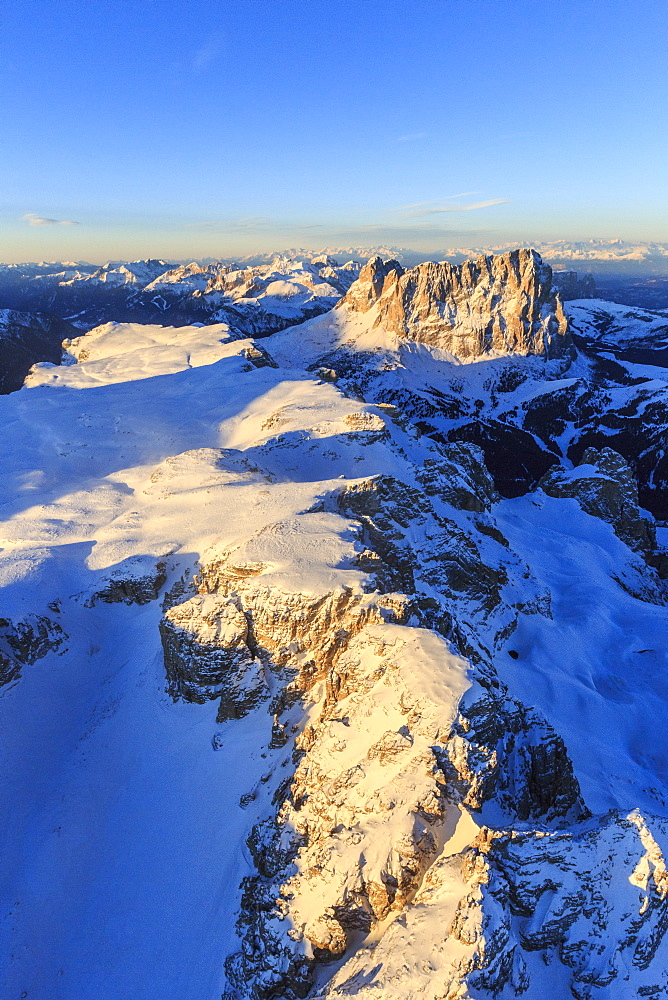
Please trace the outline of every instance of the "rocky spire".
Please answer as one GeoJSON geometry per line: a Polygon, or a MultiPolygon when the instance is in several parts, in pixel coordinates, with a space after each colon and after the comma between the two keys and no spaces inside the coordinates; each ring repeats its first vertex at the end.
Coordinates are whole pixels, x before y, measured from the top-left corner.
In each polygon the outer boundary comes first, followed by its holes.
{"type": "Polygon", "coordinates": [[[385,289],[394,285],[398,279],[404,275],[404,269],[396,260],[383,261],[380,256],[375,256],[368,261],[361,270],[358,280],[354,282],[341,304],[344,304],[355,311],[366,312],[378,301],[385,289]]]}

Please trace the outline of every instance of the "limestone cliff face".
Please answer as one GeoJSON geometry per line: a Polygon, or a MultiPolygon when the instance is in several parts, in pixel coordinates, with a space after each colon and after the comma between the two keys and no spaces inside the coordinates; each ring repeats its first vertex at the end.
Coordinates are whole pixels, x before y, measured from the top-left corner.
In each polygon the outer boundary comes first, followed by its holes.
{"type": "Polygon", "coordinates": [[[499,255],[482,257],[461,265],[427,262],[405,272],[396,261],[383,262],[378,256],[369,261],[340,305],[357,312],[377,308],[376,324],[401,337],[445,350],[461,359],[483,355],[491,352],[556,357],[569,353],[571,346],[567,323],[559,297],[552,288],[552,270],[534,250],[521,249],[499,255]]]}
{"type": "Polygon", "coordinates": [[[394,921],[376,948],[362,948],[321,991],[316,1000],[341,1000],[350,994],[361,1000],[385,996],[463,1000],[474,997],[573,997],[577,1000],[665,996],[668,976],[661,964],[661,943],[668,920],[665,858],[650,827],[665,837],[665,822],[633,812],[627,815],[613,812],[597,823],[587,821],[568,831],[496,831],[483,827],[468,849],[458,854],[445,853],[431,865],[403,920],[394,921]],[[447,929],[447,941],[438,936],[422,950],[420,965],[412,967],[406,957],[435,925],[447,929]],[[551,987],[557,967],[566,970],[568,984],[551,987]],[[535,987],[546,968],[548,987],[535,987]]]}
{"type": "Polygon", "coordinates": [[[170,693],[174,696],[201,703],[210,699],[221,698],[217,720],[239,717],[251,709],[267,693],[261,665],[248,648],[248,623],[242,610],[233,601],[212,595],[198,595],[167,610],[160,624],[160,629],[170,693]]]}

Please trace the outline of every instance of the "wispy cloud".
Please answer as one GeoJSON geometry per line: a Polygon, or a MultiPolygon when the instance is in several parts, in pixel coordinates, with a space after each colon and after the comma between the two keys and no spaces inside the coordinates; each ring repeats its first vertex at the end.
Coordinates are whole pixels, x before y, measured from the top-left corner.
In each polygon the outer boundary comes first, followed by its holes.
{"type": "Polygon", "coordinates": [[[282,239],[298,240],[290,245],[310,246],[316,238],[319,246],[344,246],[348,244],[375,246],[386,244],[397,246],[417,247],[422,250],[450,245],[477,245],[491,238],[490,231],[481,229],[451,228],[442,225],[439,217],[422,221],[418,218],[405,221],[398,220],[357,225],[312,223],[288,223],[283,220],[258,217],[202,221],[185,224],[187,230],[218,239],[233,241],[239,240],[239,246],[249,244],[267,249],[282,239]]]}
{"type": "Polygon", "coordinates": [[[381,224],[344,228],[330,231],[329,238],[343,240],[373,239],[374,244],[382,242],[389,242],[396,246],[404,246],[416,242],[421,245],[434,244],[447,240],[455,239],[460,243],[462,239],[479,241],[487,234],[487,230],[473,230],[451,229],[427,223],[417,223],[413,225],[403,225],[381,224]]]}
{"type": "Polygon", "coordinates": [[[220,36],[214,36],[196,50],[192,60],[192,68],[195,73],[199,73],[206,69],[220,54],[222,50],[222,40],[220,36]]]}
{"type": "Polygon", "coordinates": [[[411,142],[417,140],[421,138],[426,137],[427,133],[425,132],[417,132],[403,135],[396,138],[394,142],[411,142]]]}
{"type": "Polygon", "coordinates": [[[254,231],[263,230],[269,227],[271,221],[266,218],[250,216],[236,219],[231,221],[230,227],[237,231],[254,231]]]}
{"type": "MultiPolygon", "coordinates": [[[[464,204],[458,203],[451,204],[433,203],[419,203],[414,206],[405,206],[409,210],[404,212],[401,218],[418,218],[446,213],[471,211],[508,203],[509,199],[492,199],[464,204]]],[[[463,195],[451,196],[454,198],[463,197],[463,195]]]]}
{"type": "Polygon", "coordinates": [[[263,217],[254,217],[250,216],[234,219],[186,223],[184,228],[205,230],[221,234],[244,232],[265,232],[269,231],[277,233],[299,232],[304,230],[319,229],[325,228],[319,223],[311,223],[289,224],[263,217]]]}
{"type": "Polygon", "coordinates": [[[429,209],[440,203],[451,201],[461,198],[468,197],[481,193],[478,191],[467,191],[451,195],[443,196],[439,202],[429,201],[424,201],[398,206],[398,210],[403,211],[411,211],[421,209],[429,209]]]}
{"type": "Polygon", "coordinates": [[[39,216],[34,213],[28,213],[20,217],[31,226],[47,226],[54,225],[75,226],[81,224],[72,220],[60,220],[39,216]]]}

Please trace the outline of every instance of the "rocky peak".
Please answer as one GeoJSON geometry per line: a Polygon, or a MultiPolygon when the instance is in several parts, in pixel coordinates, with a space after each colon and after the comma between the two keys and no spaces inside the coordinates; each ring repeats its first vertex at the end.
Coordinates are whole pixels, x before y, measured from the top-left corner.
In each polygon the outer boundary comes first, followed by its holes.
{"type": "Polygon", "coordinates": [[[312,264],[317,267],[330,267],[334,268],[339,266],[338,259],[328,254],[325,253],[320,255],[316,256],[311,259],[312,264]]]}
{"type": "Polygon", "coordinates": [[[401,265],[395,260],[384,261],[380,256],[374,256],[361,269],[358,280],[351,287],[342,302],[354,311],[365,312],[377,303],[385,289],[386,283],[388,288],[405,273],[401,265]]]}
{"type": "Polygon", "coordinates": [[[554,270],[553,275],[553,284],[558,292],[562,301],[567,301],[586,298],[594,298],[596,294],[596,285],[594,277],[591,273],[580,274],[573,270],[554,270]]]}
{"type": "Polygon", "coordinates": [[[349,310],[366,312],[374,305],[377,309],[376,324],[401,337],[443,349],[462,359],[490,353],[540,355],[550,358],[565,355],[572,349],[567,323],[559,297],[552,287],[552,270],[534,250],[520,249],[498,255],[486,256],[457,265],[431,262],[420,264],[405,272],[397,262],[374,258],[368,262],[342,302],[349,310]]]}

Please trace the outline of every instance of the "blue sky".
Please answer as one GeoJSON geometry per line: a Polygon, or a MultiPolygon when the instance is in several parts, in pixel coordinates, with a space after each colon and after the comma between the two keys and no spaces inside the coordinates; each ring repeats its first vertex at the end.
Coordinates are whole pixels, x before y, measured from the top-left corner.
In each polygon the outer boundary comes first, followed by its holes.
{"type": "Polygon", "coordinates": [[[308,0],[95,0],[19,0],[3,7],[0,35],[0,260],[215,256],[281,247],[391,244],[427,250],[516,240],[614,238],[668,240],[668,4],[663,0],[465,0],[308,0]]]}

